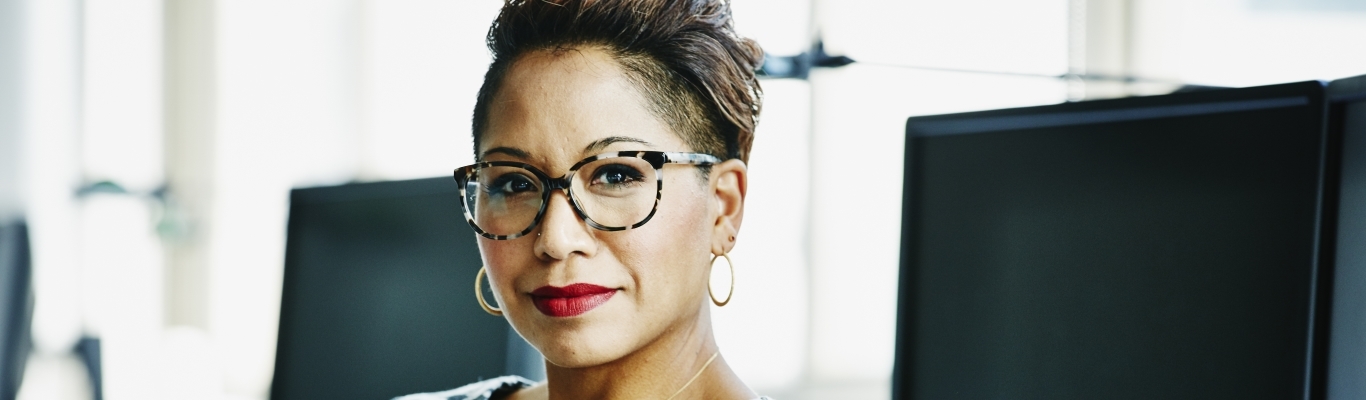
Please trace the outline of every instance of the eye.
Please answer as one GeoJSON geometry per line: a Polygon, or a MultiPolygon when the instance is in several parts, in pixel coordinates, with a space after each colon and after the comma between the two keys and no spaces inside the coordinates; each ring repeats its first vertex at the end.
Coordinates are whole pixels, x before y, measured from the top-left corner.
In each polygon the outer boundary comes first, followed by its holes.
{"type": "Polygon", "coordinates": [[[490,194],[506,196],[529,192],[534,192],[538,190],[537,185],[528,177],[521,174],[510,173],[498,177],[491,181],[484,189],[490,194]]]}
{"type": "Polygon", "coordinates": [[[595,170],[591,183],[593,186],[605,185],[609,187],[623,186],[640,183],[644,181],[644,174],[640,171],[630,166],[621,164],[609,164],[601,167],[595,170]]]}

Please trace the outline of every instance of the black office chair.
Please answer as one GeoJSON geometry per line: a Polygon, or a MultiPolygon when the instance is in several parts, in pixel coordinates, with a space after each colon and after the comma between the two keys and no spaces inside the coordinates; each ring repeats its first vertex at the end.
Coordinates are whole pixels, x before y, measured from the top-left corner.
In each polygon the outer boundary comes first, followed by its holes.
{"type": "Polygon", "coordinates": [[[294,190],[291,197],[276,361],[270,399],[295,400],[351,398],[386,399],[405,394],[450,389],[482,379],[511,374],[540,380],[543,375],[543,358],[509,327],[505,319],[488,315],[476,304],[473,281],[482,264],[475,236],[461,214],[457,186],[449,177],[392,182],[368,183],[294,190]]]}
{"type": "Polygon", "coordinates": [[[34,301],[32,285],[29,242],[26,224],[21,221],[0,226],[0,400],[11,400],[16,399],[31,348],[31,324],[34,301]]]}

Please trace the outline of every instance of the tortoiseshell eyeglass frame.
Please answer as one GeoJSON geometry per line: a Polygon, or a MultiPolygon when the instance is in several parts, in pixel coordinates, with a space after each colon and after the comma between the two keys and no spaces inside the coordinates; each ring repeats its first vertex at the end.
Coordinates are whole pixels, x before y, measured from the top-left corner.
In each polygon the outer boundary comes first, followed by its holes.
{"type": "Polygon", "coordinates": [[[584,159],[574,164],[564,176],[553,178],[529,164],[511,161],[493,161],[476,163],[454,170],[454,179],[458,184],[461,208],[468,224],[481,236],[495,240],[509,240],[527,235],[537,227],[543,218],[552,192],[557,189],[564,190],[575,213],[591,227],[605,231],[620,231],[634,229],[644,225],[656,214],[662,193],[663,181],[662,168],[667,164],[707,165],[718,164],[723,160],[709,154],[701,153],[649,151],[620,151],[599,154],[584,159]],[[572,178],[581,167],[595,161],[606,159],[623,157],[643,159],[655,169],[657,187],[655,200],[650,213],[639,222],[626,226],[615,227],[602,225],[586,215],[571,189],[572,178]],[[529,226],[519,233],[506,235],[498,235],[485,231],[477,225],[467,203],[467,184],[475,175],[479,169],[490,167],[518,167],[532,172],[543,184],[542,201],[536,215],[529,226]]]}

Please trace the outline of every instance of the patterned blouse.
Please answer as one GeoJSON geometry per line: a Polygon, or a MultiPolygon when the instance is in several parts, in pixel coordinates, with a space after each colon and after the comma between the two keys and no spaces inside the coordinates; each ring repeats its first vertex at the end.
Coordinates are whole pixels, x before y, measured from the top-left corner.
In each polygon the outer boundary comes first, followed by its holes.
{"type": "MultiPolygon", "coordinates": [[[[415,394],[399,397],[393,400],[500,400],[523,388],[531,386],[536,383],[519,376],[505,376],[473,383],[455,389],[439,392],[415,394]]],[[[757,400],[774,400],[765,396],[760,396],[757,400]]]]}

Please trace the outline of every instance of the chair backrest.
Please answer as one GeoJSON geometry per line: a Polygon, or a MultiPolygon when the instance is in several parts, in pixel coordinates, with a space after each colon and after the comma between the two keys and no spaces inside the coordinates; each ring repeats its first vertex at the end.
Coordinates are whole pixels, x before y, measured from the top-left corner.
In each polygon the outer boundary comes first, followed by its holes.
{"type": "Polygon", "coordinates": [[[359,184],[294,190],[291,201],[275,373],[271,399],[389,398],[412,393],[449,389],[484,378],[514,373],[536,379],[539,355],[511,330],[503,318],[487,315],[476,303],[472,285],[481,262],[474,233],[462,217],[455,183],[451,178],[359,184]]]}

